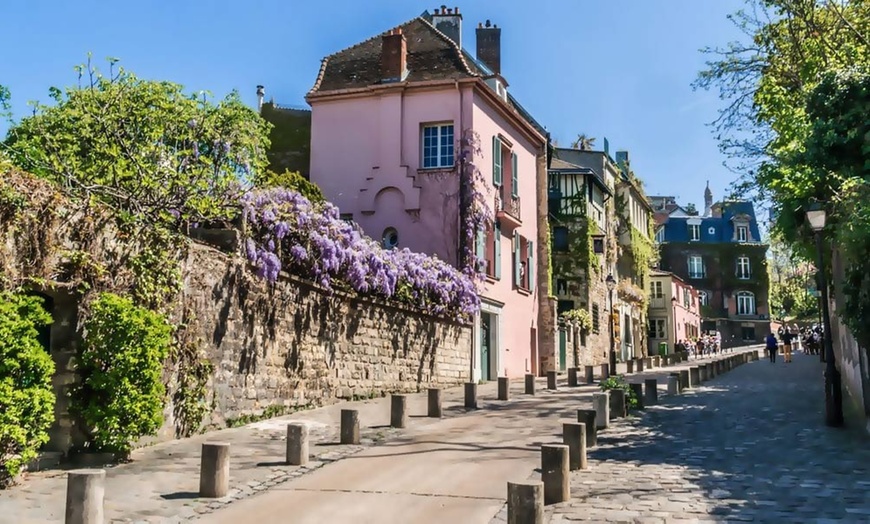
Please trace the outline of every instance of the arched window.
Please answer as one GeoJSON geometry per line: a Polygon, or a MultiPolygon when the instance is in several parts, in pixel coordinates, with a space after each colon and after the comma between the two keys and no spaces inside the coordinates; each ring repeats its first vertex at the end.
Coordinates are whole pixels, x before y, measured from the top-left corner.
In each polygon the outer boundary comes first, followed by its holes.
{"type": "Polygon", "coordinates": [[[705,306],[709,305],[709,297],[707,292],[705,291],[698,291],[699,302],[701,306],[705,306]]]}
{"type": "Polygon", "coordinates": [[[754,294],[746,291],[741,291],[736,294],[737,306],[737,315],[756,315],[756,307],[754,294]]]}

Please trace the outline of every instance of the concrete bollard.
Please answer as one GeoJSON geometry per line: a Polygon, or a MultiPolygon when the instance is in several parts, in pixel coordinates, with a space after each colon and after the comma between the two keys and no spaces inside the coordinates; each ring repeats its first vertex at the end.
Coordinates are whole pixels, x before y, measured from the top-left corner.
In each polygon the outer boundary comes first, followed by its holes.
{"type": "Polygon", "coordinates": [[[471,382],[466,382],[464,390],[465,396],[464,401],[464,405],[466,409],[478,409],[478,387],[477,383],[471,382]]]}
{"type": "Polygon", "coordinates": [[[510,383],[509,378],[505,377],[498,377],[498,389],[497,396],[498,400],[505,401],[510,400],[510,383]]]}
{"type": "Polygon", "coordinates": [[[643,384],[639,383],[631,383],[630,386],[636,400],[637,404],[637,409],[645,409],[644,401],[643,384]]]}
{"type": "Polygon", "coordinates": [[[626,374],[630,374],[634,373],[634,360],[627,360],[626,363],[626,374]]]}
{"type": "Polygon", "coordinates": [[[535,376],[532,374],[525,374],[525,394],[531,395],[535,395],[535,376]]]}
{"type": "Polygon", "coordinates": [[[407,425],[407,399],[406,395],[398,394],[391,394],[391,408],[390,425],[394,428],[405,428],[407,425]]]}
{"type": "Polygon", "coordinates": [[[586,423],[574,422],[563,424],[563,442],[569,449],[569,470],[587,469],[586,443],[586,423]]]}
{"type": "Polygon", "coordinates": [[[621,418],[626,417],[626,391],[619,389],[609,389],[610,399],[610,415],[612,419],[621,418]]]}
{"type": "Polygon", "coordinates": [[[441,388],[428,388],[428,406],[427,415],[431,418],[442,418],[442,392],[441,388]]]}
{"type": "Polygon", "coordinates": [[[698,367],[698,384],[701,384],[707,380],[706,364],[702,364],[696,367],[698,367]]]}
{"type": "Polygon", "coordinates": [[[605,380],[610,376],[609,364],[601,364],[600,366],[599,381],[603,382],[605,380]]]}
{"type": "Polygon", "coordinates": [[[352,409],[342,409],[340,417],[340,444],[358,445],[360,443],[359,410],[352,409]]]}
{"type": "Polygon", "coordinates": [[[651,379],[645,379],[644,384],[645,389],[644,392],[644,403],[649,406],[658,404],[657,379],[653,378],[651,379]]]}
{"type": "Polygon", "coordinates": [[[707,364],[707,368],[708,380],[715,378],[717,375],[717,371],[716,367],[715,362],[712,362],[707,364]]]}
{"type": "Polygon", "coordinates": [[[569,451],[568,446],[562,445],[541,445],[541,467],[544,492],[544,502],[546,505],[564,502],[570,498],[569,479],[569,451]]]}
{"type": "Polygon", "coordinates": [[[640,373],[644,372],[646,366],[645,365],[645,360],[646,359],[640,358],[635,362],[637,362],[636,367],[637,372],[640,373]]]}
{"type": "Polygon", "coordinates": [[[568,371],[568,387],[579,387],[578,376],[578,368],[570,368],[566,371],[568,371]]]}
{"type": "Polygon", "coordinates": [[[285,458],[286,464],[293,465],[306,465],[309,459],[309,443],[308,428],[306,424],[302,423],[290,423],[287,427],[285,458]]]}
{"type": "Polygon", "coordinates": [[[596,413],[595,425],[597,429],[607,428],[609,426],[610,414],[610,396],[606,393],[597,393],[592,395],[593,407],[596,413]]]}
{"type": "Polygon", "coordinates": [[[653,357],[645,357],[645,365],[644,363],[645,369],[652,369],[653,367],[653,357]]]}
{"type": "Polygon", "coordinates": [[[591,448],[597,446],[596,410],[581,409],[577,409],[577,418],[578,422],[585,424],[586,428],[585,434],[586,436],[586,447],[591,448]]]}
{"type": "Polygon", "coordinates": [[[693,388],[697,387],[700,383],[700,371],[698,366],[692,366],[689,370],[689,388],[693,388]]]}
{"type": "Polygon", "coordinates": [[[105,469],[81,469],[68,471],[66,496],[65,519],[65,524],[104,524],[105,469]]]}
{"type": "Polygon", "coordinates": [[[684,369],[679,371],[679,375],[680,387],[681,392],[684,391],[690,387],[690,375],[688,369],[684,369]]]}
{"type": "Polygon", "coordinates": [[[547,390],[557,390],[557,371],[547,371],[547,390]]]}
{"type": "Polygon", "coordinates": [[[594,382],[594,366],[585,366],[585,380],[586,384],[593,384],[594,382]]]}
{"type": "MultiPolygon", "coordinates": [[[[220,498],[226,496],[229,488],[229,456],[230,444],[218,442],[202,443],[199,496],[206,498],[220,498]]],[[[306,451],[307,449],[307,427],[303,425],[306,431],[306,451]]]]}
{"type": "Polygon", "coordinates": [[[679,374],[672,374],[668,376],[667,391],[668,395],[678,395],[680,390],[679,385],[679,374]]]}
{"type": "Polygon", "coordinates": [[[543,495],[544,491],[543,483],[539,481],[532,481],[518,483],[508,482],[507,511],[507,524],[544,524],[544,499],[543,495]]]}

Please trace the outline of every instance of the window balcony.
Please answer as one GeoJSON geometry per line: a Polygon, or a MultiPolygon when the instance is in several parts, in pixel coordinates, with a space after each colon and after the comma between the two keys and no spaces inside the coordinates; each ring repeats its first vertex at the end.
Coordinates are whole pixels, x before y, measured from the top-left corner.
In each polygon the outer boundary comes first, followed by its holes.
{"type": "Polygon", "coordinates": [[[654,309],[665,309],[666,305],[665,297],[651,297],[649,304],[649,308],[654,309]]]}
{"type": "Polygon", "coordinates": [[[503,186],[495,198],[495,204],[496,218],[504,225],[514,228],[519,227],[522,223],[521,218],[521,202],[519,197],[507,194],[503,186]]]}

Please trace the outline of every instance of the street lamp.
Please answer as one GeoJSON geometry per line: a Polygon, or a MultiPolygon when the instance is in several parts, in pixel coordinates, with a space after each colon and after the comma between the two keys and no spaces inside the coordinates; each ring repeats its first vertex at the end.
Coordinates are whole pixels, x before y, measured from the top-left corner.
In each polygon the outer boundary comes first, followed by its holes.
{"type": "Polygon", "coordinates": [[[614,307],[613,292],[616,286],[616,281],[611,273],[606,278],[605,282],[609,293],[610,309],[610,358],[609,360],[610,374],[616,374],[616,357],[615,344],[614,321],[614,307]]]}
{"type": "Polygon", "coordinates": [[[837,369],[834,357],[829,308],[826,275],[824,263],[824,248],[822,234],[826,220],[826,212],[823,206],[817,201],[805,213],[816,238],[818,270],[823,317],[823,340],[826,365],[825,378],[825,393],[826,425],[833,427],[840,427],[844,425],[842,405],[841,376],[837,369]]]}

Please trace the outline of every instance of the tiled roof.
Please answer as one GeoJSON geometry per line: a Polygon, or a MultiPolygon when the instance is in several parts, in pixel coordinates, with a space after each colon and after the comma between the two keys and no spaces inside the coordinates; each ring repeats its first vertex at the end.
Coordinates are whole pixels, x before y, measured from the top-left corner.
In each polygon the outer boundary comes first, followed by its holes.
{"type": "MultiPolygon", "coordinates": [[[[451,40],[423,18],[417,17],[399,26],[406,39],[407,44],[407,65],[408,75],[404,80],[410,82],[457,79],[484,76],[485,74],[473,60],[468,60],[460,48],[451,40]]],[[[382,32],[378,35],[324,58],[316,81],[309,94],[313,94],[328,91],[360,88],[380,84],[382,80],[381,68],[382,32]]]]}

